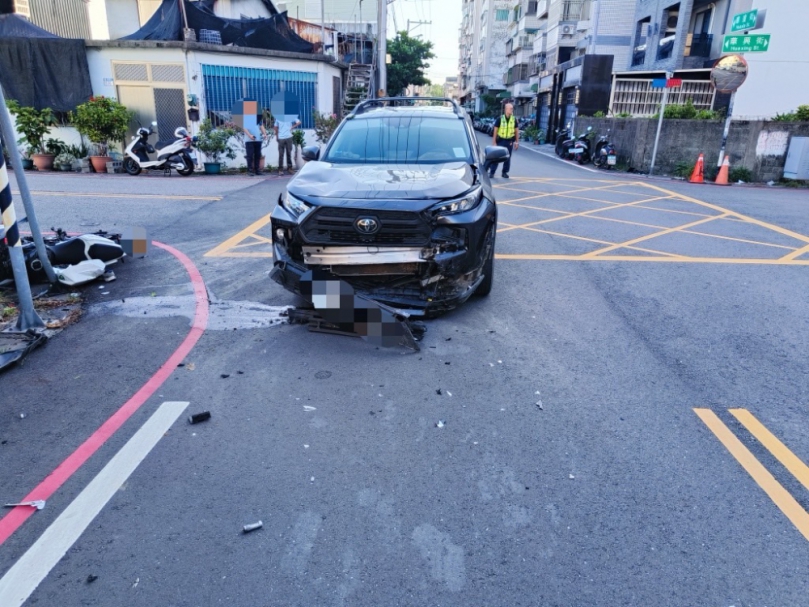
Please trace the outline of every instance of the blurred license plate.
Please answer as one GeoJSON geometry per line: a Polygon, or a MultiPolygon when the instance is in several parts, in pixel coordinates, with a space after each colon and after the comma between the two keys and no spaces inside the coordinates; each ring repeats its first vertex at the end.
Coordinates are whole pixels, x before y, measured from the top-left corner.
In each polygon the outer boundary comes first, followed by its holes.
{"type": "Polygon", "coordinates": [[[616,165],[617,163],[617,157],[614,155],[609,155],[608,158],[607,164],[610,165],[616,165]]]}
{"type": "Polygon", "coordinates": [[[572,151],[573,154],[581,154],[583,151],[583,149],[581,148],[574,148],[572,151]]]}

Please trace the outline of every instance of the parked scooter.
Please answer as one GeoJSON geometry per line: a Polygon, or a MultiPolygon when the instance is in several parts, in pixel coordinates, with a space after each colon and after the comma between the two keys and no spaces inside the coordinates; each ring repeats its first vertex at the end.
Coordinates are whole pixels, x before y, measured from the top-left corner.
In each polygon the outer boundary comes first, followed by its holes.
{"type": "Polygon", "coordinates": [[[184,127],[179,127],[173,132],[176,140],[161,147],[158,143],[156,160],[150,160],[148,153],[155,153],[155,147],[148,143],[148,138],[156,132],[152,128],[157,126],[157,122],[151,122],[151,128],[147,129],[141,126],[125,151],[123,163],[123,170],[132,176],[140,174],[143,169],[162,170],[169,173],[174,168],[180,175],[187,176],[193,173],[195,165],[195,160],[192,150],[192,140],[184,127]]]}
{"type": "Polygon", "coordinates": [[[587,164],[591,161],[590,144],[590,138],[592,130],[592,127],[588,127],[586,132],[580,135],[576,140],[571,151],[573,158],[575,158],[580,165],[587,164]]]}
{"type": "Polygon", "coordinates": [[[565,158],[569,148],[573,142],[570,138],[570,123],[562,130],[556,129],[557,135],[555,149],[556,154],[560,157],[565,158]],[[566,145],[570,143],[570,146],[566,145]]]}
{"type": "Polygon", "coordinates": [[[597,168],[610,169],[617,164],[617,156],[615,147],[609,140],[609,129],[606,135],[602,135],[595,147],[593,162],[597,168]]]}

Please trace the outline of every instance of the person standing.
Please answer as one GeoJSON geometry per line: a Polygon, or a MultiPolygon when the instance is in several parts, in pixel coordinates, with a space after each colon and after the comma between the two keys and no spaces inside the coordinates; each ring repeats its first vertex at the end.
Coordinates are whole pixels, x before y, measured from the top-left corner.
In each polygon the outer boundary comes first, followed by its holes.
{"type": "MultiPolygon", "coordinates": [[[[493,131],[493,141],[494,145],[504,147],[508,149],[509,153],[508,159],[503,163],[502,174],[502,178],[509,178],[509,173],[511,162],[511,156],[514,150],[519,148],[519,129],[517,125],[516,119],[513,114],[513,105],[509,103],[505,105],[505,113],[496,120],[493,131]]],[[[495,176],[497,165],[492,163],[489,168],[489,175],[491,179],[495,176]]]]}
{"type": "Polygon", "coordinates": [[[286,152],[286,162],[288,172],[291,176],[294,172],[292,166],[292,152],[293,146],[292,131],[303,123],[296,117],[292,121],[276,119],[274,130],[278,141],[279,167],[278,173],[280,177],[284,170],[284,155],[286,152]]]}
{"type": "Polygon", "coordinates": [[[248,124],[247,116],[245,116],[245,125],[244,129],[245,137],[245,151],[247,167],[249,176],[254,176],[260,172],[260,164],[262,145],[263,140],[267,135],[260,114],[254,121],[250,120],[248,124]]]}

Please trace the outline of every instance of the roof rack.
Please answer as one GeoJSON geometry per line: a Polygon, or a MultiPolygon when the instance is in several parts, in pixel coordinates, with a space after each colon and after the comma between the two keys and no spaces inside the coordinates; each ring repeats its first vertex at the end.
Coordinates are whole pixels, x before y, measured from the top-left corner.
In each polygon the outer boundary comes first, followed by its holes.
{"type": "Polygon", "coordinates": [[[385,97],[373,99],[367,99],[360,102],[352,111],[350,115],[356,115],[364,113],[368,109],[375,107],[381,107],[386,105],[391,106],[397,106],[398,102],[429,101],[441,101],[451,103],[454,112],[459,118],[463,118],[464,114],[463,110],[455,100],[445,97],[420,97],[385,97]]]}

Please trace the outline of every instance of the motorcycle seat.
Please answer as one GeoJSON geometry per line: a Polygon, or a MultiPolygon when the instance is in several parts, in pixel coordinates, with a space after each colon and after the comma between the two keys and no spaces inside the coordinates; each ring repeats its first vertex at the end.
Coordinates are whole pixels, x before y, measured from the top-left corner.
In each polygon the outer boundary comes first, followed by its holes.
{"type": "Polygon", "coordinates": [[[167,141],[158,141],[155,145],[156,150],[160,150],[174,143],[177,140],[171,140],[167,141]]]}

